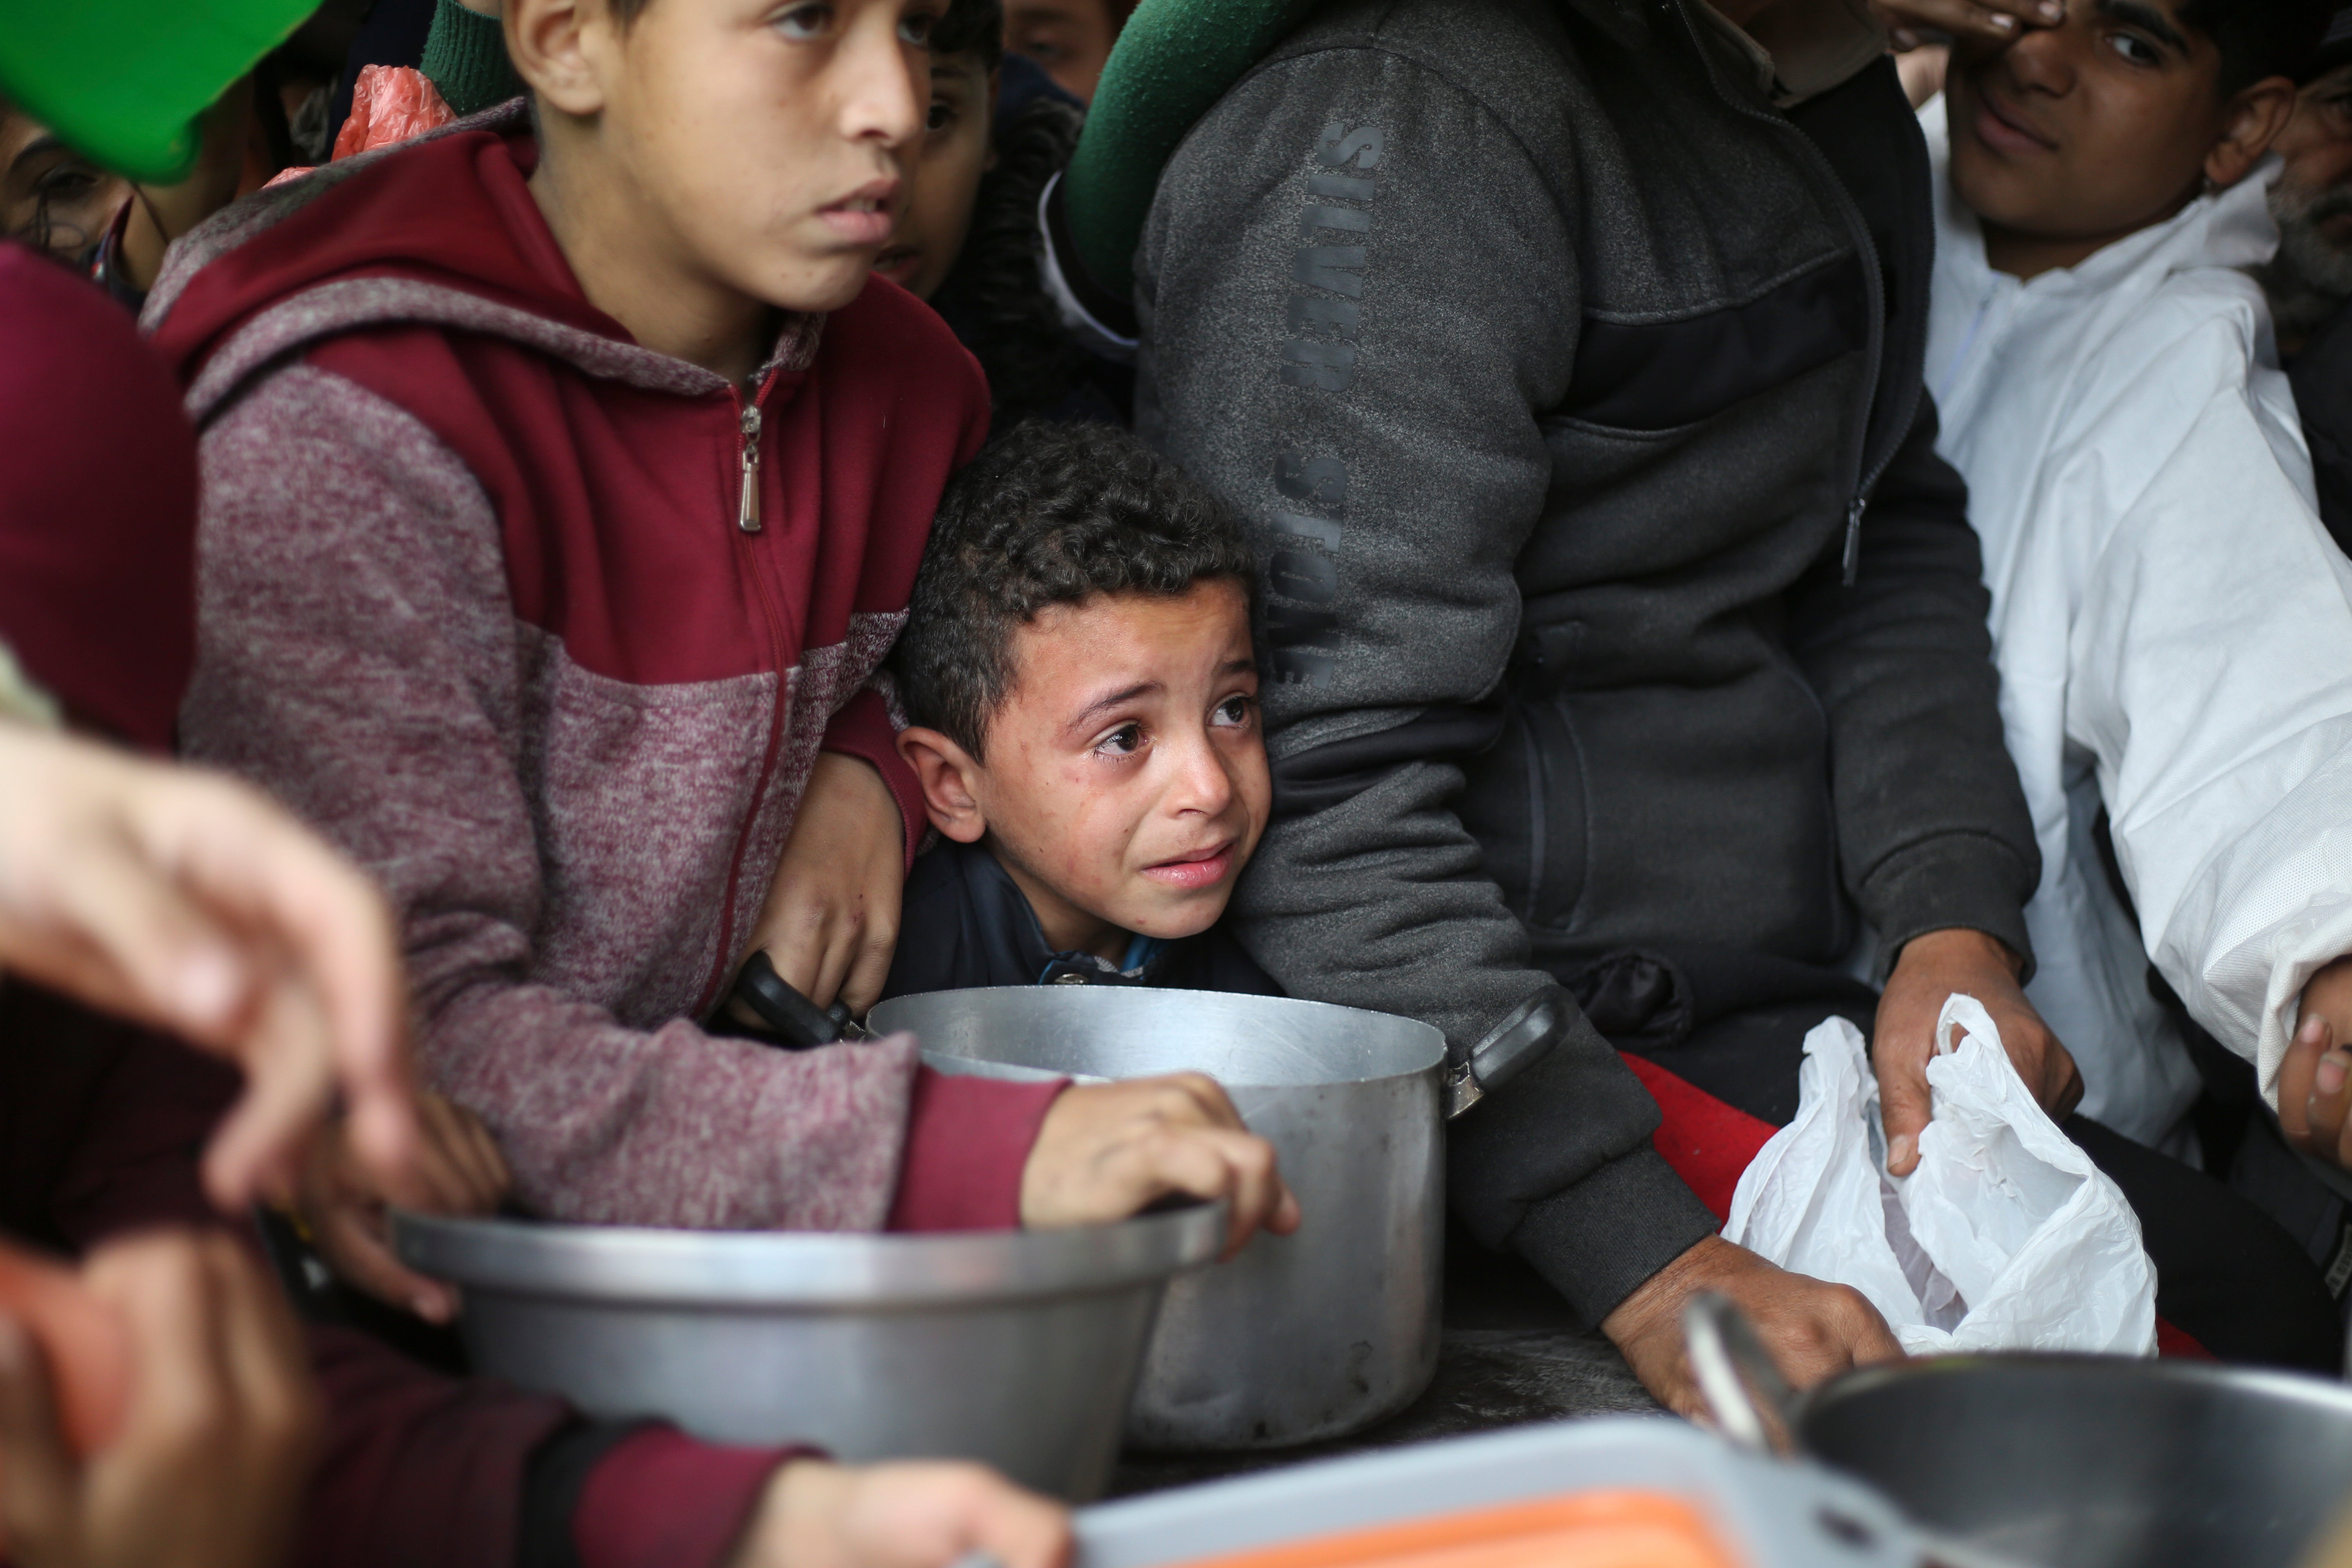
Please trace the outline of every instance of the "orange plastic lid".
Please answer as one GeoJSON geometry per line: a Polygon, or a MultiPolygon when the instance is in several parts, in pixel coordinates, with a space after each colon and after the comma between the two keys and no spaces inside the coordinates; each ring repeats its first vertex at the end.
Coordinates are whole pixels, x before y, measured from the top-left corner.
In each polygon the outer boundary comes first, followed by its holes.
{"type": "Polygon", "coordinates": [[[1610,1489],[1411,1521],[1196,1561],[1182,1568],[1740,1568],[1742,1560],[1727,1551],[1698,1512],[1683,1498],[1664,1492],[1610,1489]]]}

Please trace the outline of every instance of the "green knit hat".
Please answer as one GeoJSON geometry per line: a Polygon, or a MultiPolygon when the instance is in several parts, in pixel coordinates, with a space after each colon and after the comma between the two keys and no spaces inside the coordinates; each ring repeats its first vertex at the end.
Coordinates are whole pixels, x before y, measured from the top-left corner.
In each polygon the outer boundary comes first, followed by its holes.
{"type": "Polygon", "coordinates": [[[1131,260],[1161,173],[1184,134],[1253,65],[1273,48],[1312,8],[1317,0],[1141,0],[1124,25],[1098,83],[1079,142],[1064,178],[1062,195],[1077,258],[1097,284],[1122,300],[1132,290],[1131,260]]]}
{"type": "Polygon", "coordinates": [[[181,178],[192,166],[198,146],[192,123],[232,84],[307,19],[319,0],[0,0],[0,93],[101,165],[140,180],[161,183],[181,178]]]}

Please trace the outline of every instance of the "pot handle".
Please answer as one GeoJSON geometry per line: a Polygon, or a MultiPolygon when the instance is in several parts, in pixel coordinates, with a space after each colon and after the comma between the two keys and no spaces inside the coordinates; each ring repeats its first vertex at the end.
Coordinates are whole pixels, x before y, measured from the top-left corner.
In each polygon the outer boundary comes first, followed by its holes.
{"type": "Polygon", "coordinates": [[[1578,1015],[1573,1000],[1562,986],[1545,985],[1496,1025],[1486,1036],[1447,1069],[1445,1088],[1445,1118],[1451,1121],[1478,1103],[1486,1095],[1542,1059],[1566,1033],[1578,1015]]]}
{"type": "Polygon", "coordinates": [[[1800,1397],[1782,1375],[1746,1316],[1727,1297],[1714,1291],[1700,1291],[1691,1298],[1683,1312],[1686,1353],[1694,1378],[1718,1430],[1736,1446],[1760,1456],[1793,1455],[1800,1397]]]}

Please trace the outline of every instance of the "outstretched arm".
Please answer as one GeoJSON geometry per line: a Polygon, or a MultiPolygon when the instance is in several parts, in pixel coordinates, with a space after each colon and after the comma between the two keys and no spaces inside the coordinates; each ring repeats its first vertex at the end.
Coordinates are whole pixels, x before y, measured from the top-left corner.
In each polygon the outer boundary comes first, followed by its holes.
{"type": "Polygon", "coordinates": [[[2032,950],[2022,911],[2040,877],[2032,824],[2004,738],[1978,539],[1968,521],[1965,486],[1936,451],[1936,411],[1922,393],[1918,412],[1863,513],[1853,582],[1846,583],[1841,550],[1824,555],[1791,596],[1790,645],[1828,714],[1841,871],[1847,889],[1878,934],[1886,978],[1872,1041],[1892,1172],[1908,1174],[1931,1110],[1925,1068],[1935,1051],[1934,1023],[1954,991],[1973,994],[1993,1013],[2011,1062],[2052,1115],[2066,1114],[2082,1097],[2080,1073],[2023,992],[2032,950]]]}

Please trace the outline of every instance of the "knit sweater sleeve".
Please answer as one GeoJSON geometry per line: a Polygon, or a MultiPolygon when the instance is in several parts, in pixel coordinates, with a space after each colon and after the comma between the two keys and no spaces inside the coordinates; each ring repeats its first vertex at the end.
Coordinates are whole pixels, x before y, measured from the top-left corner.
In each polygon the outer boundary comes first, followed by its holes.
{"type": "MultiPolygon", "coordinates": [[[[203,445],[199,666],[182,726],[193,754],[253,778],[321,828],[383,883],[399,918],[414,994],[417,1055],[429,1080],[483,1116],[512,1164],[521,1198],[565,1220],[719,1227],[879,1228],[888,1215],[905,1142],[918,1053],[911,1038],[794,1054],[708,1036],[684,1016],[634,1027],[611,1011],[615,969],[646,910],[607,908],[593,921],[557,921],[570,868],[548,862],[536,779],[562,761],[548,756],[547,667],[555,655],[510,609],[496,520],[476,478],[411,415],[341,377],[301,363],[271,374],[207,427],[203,445]]],[[[646,853],[664,824],[643,812],[635,820],[646,853]]]]}

